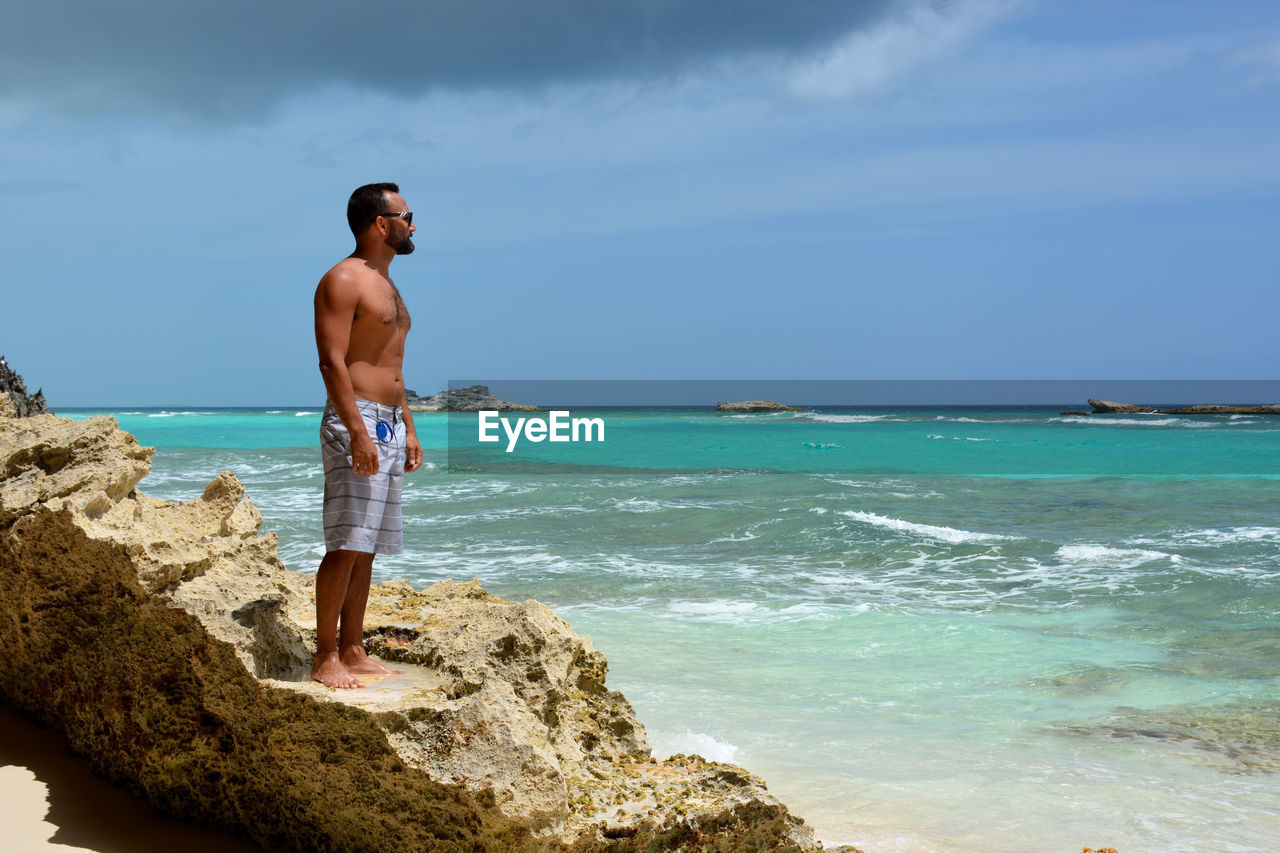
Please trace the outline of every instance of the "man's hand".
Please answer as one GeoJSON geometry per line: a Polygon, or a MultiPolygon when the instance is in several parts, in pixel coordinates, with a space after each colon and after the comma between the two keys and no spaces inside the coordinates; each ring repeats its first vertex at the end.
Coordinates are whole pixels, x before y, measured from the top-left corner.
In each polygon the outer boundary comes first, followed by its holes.
{"type": "Polygon", "coordinates": [[[362,430],[358,430],[351,435],[351,443],[352,465],[355,472],[364,476],[371,477],[378,473],[379,467],[378,453],[370,437],[362,430]]]}
{"type": "Polygon", "coordinates": [[[423,452],[416,435],[411,434],[406,437],[406,457],[405,472],[412,472],[418,469],[422,462],[423,452]]]}

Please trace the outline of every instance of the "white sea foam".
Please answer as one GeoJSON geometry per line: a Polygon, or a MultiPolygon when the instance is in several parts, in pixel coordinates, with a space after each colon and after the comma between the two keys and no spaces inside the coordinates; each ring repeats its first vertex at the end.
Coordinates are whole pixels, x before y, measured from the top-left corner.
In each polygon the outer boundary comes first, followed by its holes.
{"type": "Polygon", "coordinates": [[[307,411],[300,411],[295,414],[296,417],[302,417],[313,416],[319,414],[319,412],[307,411]]]}
{"type": "Polygon", "coordinates": [[[974,423],[1000,425],[1007,424],[1036,423],[1043,423],[1041,419],[1027,418],[1011,418],[989,419],[974,418],[962,416],[937,415],[932,419],[937,422],[958,423],[974,423]]]}
{"type": "Polygon", "coordinates": [[[426,517],[430,524],[447,524],[497,521],[520,517],[573,514],[594,512],[594,510],[579,505],[535,505],[529,506],[494,507],[470,512],[426,517]]]}
{"type": "Polygon", "coordinates": [[[1063,545],[1056,551],[1056,557],[1073,563],[1102,564],[1118,564],[1135,565],[1140,563],[1166,559],[1175,562],[1180,562],[1181,558],[1176,555],[1154,550],[1115,548],[1098,544],[1063,545]]]}
{"type": "Polygon", "coordinates": [[[696,754],[713,761],[732,763],[739,752],[739,747],[708,734],[694,732],[687,728],[683,734],[672,734],[650,733],[654,752],[664,759],[675,754],[696,754]]]}
{"type": "Polygon", "coordinates": [[[760,615],[763,609],[754,602],[721,600],[711,601],[677,601],[670,604],[667,610],[682,617],[705,622],[740,623],[748,618],[760,615]]]}
{"type": "Polygon", "coordinates": [[[655,500],[632,497],[624,500],[614,500],[607,503],[613,508],[629,512],[643,513],[659,511],[670,509],[714,509],[712,505],[665,500],[655,500]]]}
{"type": "Polygon", "coordinates": [[[747,541],[758,538],[750,527],[743,531],[741,535],[730,535],[711,540],[711,543],[730,542],[738,542],[747,541]]]}
{"type": "Polygon", "coordinates": [[[876,488],[880,485],[885,485],[885,483],[867,482],[862,482],[845,479],[831,478],[823,478],[826,482],[851,488],[861,489],[876,488]]]}
{"type": "Polygon", "coordinates": [[[891,420],[888,415],[852,415],[821,413],[808,413],[802,418],[820,423],[867,423],[880,421],[891,420]]]}
{"type": "Polygon", "coordinates": [[[1095,425],[1118,426],[1167,426],[1182,423],[1186,423],[1177,418],[1119,418],[1088,416],[1068,416],[1053,420],[1065,423],[1075,423],[1095,425]]]}
{"type": "Polygon", "coordinates": [[[845,446],[834,443],[805,442],[803,446],[815,449],[842,449],[845,446]]]}
{"type": "MultiPolygon", "coordinates": [[[[1233,527],[1226,530],[1208,529],[1181,532],[1173,535],[1180,543],[1213,545],[1224,545],[1254,542],[1271,542],[1280,541],[1280,527],[1252,526],[1250,527],[1233,527]]],[[[1152,540],[1144,539],[1142,540],[1131,540],[1136,544],[1160,544],[1152,540]]]]}
{"type": "Polygon", "coordinates": [[[914,534],[950,543],[957,543],[992,541],[1006,541],[1018,538],[1002,535],[969,531],[947,527],[916,523],[861,511],[845,511],[840,514],[860,522],[887,529],[914,534]]]}
{"type": "Polygon", "coordinates": [[[462,481],[438,480],[432,482],[430,488],[415,491],[414,498],[415,502],[430,503],[445,503],[461,499],[480,498],[498,495],[511,497],[537,491],[541,486],[530,483],[516,483],[497,480],[466,480],[462,481]]]}

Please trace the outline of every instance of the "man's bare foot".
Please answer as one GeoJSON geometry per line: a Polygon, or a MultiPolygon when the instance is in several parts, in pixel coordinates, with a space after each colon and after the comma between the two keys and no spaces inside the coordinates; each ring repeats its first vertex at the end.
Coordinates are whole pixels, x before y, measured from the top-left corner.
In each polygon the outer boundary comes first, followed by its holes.
{"type": "Polygon", "coordinates": [[[340,660],[338,653],[335,651],[316,655],[310,675],[312,679],[327,686],[337,688],[360,688],[364,686],[354,677],[352,673],[340,660]]]}
{"type": "Polygon", "coordinates": [[[377,675],[399,674],[404,671],[391,669],[375,659],[369,657],[362,646],[356,646],[342,649],[341,662],[349,672],[358,674],[377,675]]]}

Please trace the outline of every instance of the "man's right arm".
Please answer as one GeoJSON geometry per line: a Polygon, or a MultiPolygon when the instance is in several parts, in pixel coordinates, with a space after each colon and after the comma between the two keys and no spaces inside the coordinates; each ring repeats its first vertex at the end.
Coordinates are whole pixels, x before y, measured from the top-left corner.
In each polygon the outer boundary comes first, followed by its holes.
{"type": "Polygon", "coordinates": [[[320,371],[331,403],[350,435],[353,470],[366,476],[372,476],[378,472],[378,455],[355,403],[355,394],[346,361],[352,328],[359,299],[359,287],[355,276],[340,267],[331,270],[321,279],[315,293],[315,332],[320,371]]]}

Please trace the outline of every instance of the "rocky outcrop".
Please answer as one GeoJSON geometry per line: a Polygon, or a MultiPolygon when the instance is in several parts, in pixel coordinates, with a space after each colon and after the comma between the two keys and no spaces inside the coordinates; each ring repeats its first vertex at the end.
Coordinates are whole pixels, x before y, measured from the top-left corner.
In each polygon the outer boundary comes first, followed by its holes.
{"type": "Polygon", "coordinates": [[[1158,409],[1121,403],[1091,397],[1088,401],[1094,413],[1158,413],[1158,409]]]}
{"type": "Polygon", "coordinates": [[[1165,414],[1272,414],[1280,414],[1280,405],[1237,406],[1214,404],[1199,404],[1182,408],[1160,410],[1165,414]]]}
{"type": "Polygon", "coordinates": [[[751,401],[729,402],[717,402],[716,412],[735,413],[798,412],[807,411],[803,408],[789,406],[775,402],[769,401],[755,400],[751,401]]]}
{"type": "Polygon", "coordinates": [[[1237,406],[1214,404],[1199,404],[1182,408],[1163,409],[1119,403],[1094,398],[1088,400],[1095,413],[1142,413],[1198,415],[1209,414],[1280,414],[1280,405],[1237,406]]]}
{"type": "Polygon", "coordinates": [[[176,503],[147,497],[136,489],[153,455],[107,417],[76,422],[45,415],[0,423],[0,698],[60,732],[96,770],[182,819],[234,831],[274,850],[591,851],[816,849],[810,830],[745,769],[689,755],[655,761],[629,702],[606,686],[607,659],[550,610],[536,601],[507,602],[470,583],[446,581],[420,592],[401,580],[375,586],[371,595],[365,642],[402,671],[355,690],[328,689],[306,678],[313,641],[313,578],[286,570],[276,555],[274,534],[260,532],[262,518],[233,474],[219,474],[195,501],[176,503]]]}
{"type": "Polygon", "coordinates": [[[0,417],[27,417],[32,415],[50,413],[41,388],[34,394],[29,394],[22,377],[12,370],[3,356],[0,356],[0,417]]]}
{"type": "Polygon", "coordinates": [[[524,412],[547,411],[547,409],[532,405],[513,403],[502,400],[491,393],[486,385],[474,385],[464,388],[447,390],[425,398],[417,396],[414,392],[406,390],[406,401],[410,410],[416,412],[454,412],[507,411],[524,412]]]}

